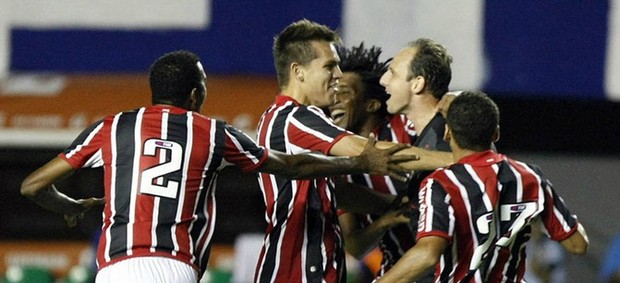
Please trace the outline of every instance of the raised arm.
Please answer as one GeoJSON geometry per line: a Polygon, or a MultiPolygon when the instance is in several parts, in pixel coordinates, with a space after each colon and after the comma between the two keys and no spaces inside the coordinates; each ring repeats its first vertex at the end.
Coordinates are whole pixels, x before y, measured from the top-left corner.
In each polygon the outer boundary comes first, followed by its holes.
{"type": "Polygon", "coordinates": [[[70,227],[74,226],[77,220],[82,214],[93,206],[104,204],[104,199],[94,198],[76,200],[67,196],[56,189],[53,184],[58,181],[71,174],[75,170],[66,161],[58,157],[56,157],[46,164],[26,177],[21,186],[20,193],[29,198],[42,207],[53,212],[64,216],[67,223],[70,227]]]}

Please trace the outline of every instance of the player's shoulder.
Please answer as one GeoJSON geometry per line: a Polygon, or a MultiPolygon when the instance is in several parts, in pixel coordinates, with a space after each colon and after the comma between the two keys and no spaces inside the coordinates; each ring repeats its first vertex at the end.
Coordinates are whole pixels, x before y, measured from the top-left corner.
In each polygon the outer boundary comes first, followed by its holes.
{"type": "Polygon", "coordinates": [[[431,179],[439,181],[449,180],[449,179],[448,175],[451,174],[451,167],[455,165],[451,165],[449,166],[436,169],[427,176],[426,179],[431,179]]]}
{"type": "Polygon", "coordinates": [[[538,165],[534,163],[521,161],[510,157],[506,157],[506,160],[511,163],[526,168],[530,170],[538,175],[543,175],[543,171],[541,167],[538,165]]]}
{"type": "Polygon", "coordinates": [[[311,113],[315,115],[322,116],[326,116],[325,112],[320,108],[316,106],[312,105],[299,105],[297,111],[300,112],[306,111],[311,113]]]}

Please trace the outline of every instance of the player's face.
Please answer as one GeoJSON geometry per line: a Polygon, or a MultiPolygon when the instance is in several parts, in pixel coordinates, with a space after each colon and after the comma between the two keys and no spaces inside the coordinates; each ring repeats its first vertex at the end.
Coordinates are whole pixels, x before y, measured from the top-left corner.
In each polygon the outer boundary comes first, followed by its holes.
{"type": "Polygon", "coordinates": [[[339,57],[333,44],[326,41],[313,41],[311,44],[315,51],[317,57],[304,66],[301,66],[303,73],[302,90],[305,95],[307,100],[305,104],[312,105],[323,108],[332,105],[334,101],[334,97],[338,87],[338,80],[342,77],[342,73],[338,65],[340,61],[339,57]]]}
{"type": "Polygon", "coordinates": [[[338,90],[335,97],[335,103],[329,107],[331,116],[335,123],[337,125],[348,130],[356,132],[357,131],[356,126],[361,124],[365,118],[363,110],[366,102],[363,95],[363,86],[360,78],[358,74],[351,72],[345,72],[340,80],[338,90]]]}
{"type": "Polygon", "coordinates": [[[407,114],[406,111],[408,108],[411,101],[412,95],[411,89],[412,81],[408,80],[409,74],[409,68],[411,60],[415,54],[415,49],[411,48],[405,48],[400,51],[393,59],[390,64],[389,69],[382,75],[380,82],[385,88],[388,95],[390,96],[386,103],[388,111],[393,114],[407,114]]]}

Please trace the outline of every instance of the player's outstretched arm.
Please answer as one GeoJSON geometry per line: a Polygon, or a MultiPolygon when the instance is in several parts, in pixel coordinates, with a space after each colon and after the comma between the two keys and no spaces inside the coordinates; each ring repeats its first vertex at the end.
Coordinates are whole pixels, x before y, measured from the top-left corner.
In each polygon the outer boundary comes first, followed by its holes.
{"type": "Polygon", "coordinates": [[[64,216],[65,220],[70,227],[76,226],[76,221],[83,215],[83,213],[92,207],[103,204],[105,200],[98,198],[92,198],[76,200],[65,195],[57,190],[53,184],[72,173],[74,170],[66,161],[57,157],[46,164],[26,177],[22,183],[20,190],[21,194],[29,198],[42,207],[53,212],[64,216]]]}
{"type": "MultiPolygon", "coordinates": [[[[415,155],[421,158],[415,160],[399,163],[400,166],[411,171],[423,170],[421,171],[432,170],[447,166],[454,163],[452,153],[439,151],[428,150],[413,146],[410,146],[398,152],[396,155],[402,154],[407,155],[415,155]]],[[[363,148],[367,143],[367,139],[361,136],[355,135],[350,135],[339,140],[332,148],[329,153],[335,156],[354,156],[359,155],[363,148]]],[[[376,142],[376,147],[381,148],[389,148],[397,144],[392,142],[382,141],[376,142]]]]}
{"type": "MultiPolygon", "coordinates": [[[[411,161],[401,164],[401,166],[414,171],[421,171],[434,170],[438,168],[446,167],[453,163],[454,163],[453,156],[451,152],[444,152],[440,151],[428,150],[417,147],[412,147],[405,149],[397,154],[413,154],[418,156],[421,158],[419,160],[411,161]]],[[[380,143],[377,147],[381,147],[380,143]]]]}
{"type": "Polygon", "coordinates": [[[309,153],[289,155],[277,151],[271,150],[267,159],[258,170],[259,171],[279,175],[283,175],[293,179],[303,179],[350,174],[363,173],[367,173],[383,175],[389,175],[400,180],[406,180],[408,170],[398,165],[401,163],[419,159],[417,155],[396,155],[395,153],[401,151],[409,145],[398,145],[385,149],[379,149],[375,147],[375,140],[372,136],[366,144],[361,154],[357,156],[347,157],[333,157],[315,153],[309,153]]]}

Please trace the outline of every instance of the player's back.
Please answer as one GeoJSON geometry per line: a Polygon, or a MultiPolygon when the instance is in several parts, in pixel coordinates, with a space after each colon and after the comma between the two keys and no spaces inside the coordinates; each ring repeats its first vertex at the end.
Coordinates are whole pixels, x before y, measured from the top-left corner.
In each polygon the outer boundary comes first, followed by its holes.
{"type": "MultiPolygon", "coordinates": [[[[444,257],[453,258],[442,268],[440,276],[441,280],[446,280],[452,276],[456,281],[473,278],[475,282],[499,282],[505,280],[509,282],[518,282],[523,276],[525,257],[524,243],[529,239],[530,221],[542,211],[544,198],[541,178],[530,166],[513,160],[502,155],[488,152],[467,156],[447,169],[437,171],[428,177],[434,181],[425,181],[426,186],[436,181],[440,183],[453,210],[453,233],[455,248],[447,247],[444,257]]],[[[438,220],[423,214],[420,221],[431,223],[438,220]]],[[[426,198],[429,191],[425,190],[420,198],[426,198]]],[[[443,205],[436,205],[432,209],[441,209],[443,205]]],[[[425,230],[421,235],[430,232],[425,230]]],[[[426,227],[424,222],[421,227],[426,227]]]]}
{"type": "Polygon", "coordinates": [[[223,156],[223,146],[219,146],[216,139],[222,139],[223,131],[219,130],[216,121],[179,108],[153,106],[115,116],[110,135],[113,140],[109,151],[103,150],[104,160],[109,157],[106,167],[110,173],[106,178],[112,183],[106,189],[112,200],[106,207],[104,227],[100,254],[108,261],[125,257],[158,254],[179,259],[196,266],[207,265],[198,260],[205,255],[203,247],[211,233],[212,225],[204,225],[215,216],[209,203],[213,201],[211,185],[223,156]],[[198,259],[194,256],[194,250],[202,251],[197,254],[198,259]]]}
{"type": "Polygon", "coordinates": [[[106,197],[103,227],[98,254],[99,266],[103,267],[124,258],[135,256],[158,255],[176,258],[196,266],[206,265],[207,255],[205,246],[212,232],[212,225],[206,225],[215,215],[212,206],[212,186],[225,151],[224,141],[225,137],[223,123],[177,107],[157,105],[120,113],[106,118],[83,133],[84,138],[78,138],[64,153],[67,159],[76,167],[94,167],[97,162],[104,167],[104,185],[106,197]],[[200,251],[195,256],[194,250],[200,251]]]}

